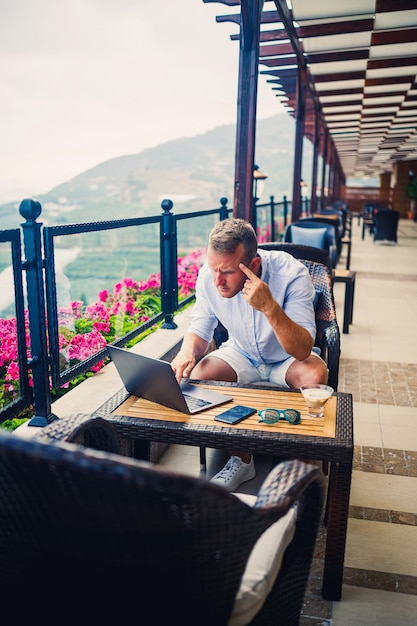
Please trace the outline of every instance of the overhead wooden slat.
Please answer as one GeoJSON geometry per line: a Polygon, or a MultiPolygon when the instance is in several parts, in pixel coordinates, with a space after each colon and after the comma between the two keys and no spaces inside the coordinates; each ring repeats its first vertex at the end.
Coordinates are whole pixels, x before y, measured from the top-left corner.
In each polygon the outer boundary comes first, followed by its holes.
{"type": "Polygon", "coordinates": [[[351,61],[356,60],[368,59],[369,51],[366,49],[362,50],[340,51],[329,53],[308,53],[307,55],[308,63],[320,63],[339,62],[345,60],[351,61]]]}
{"type": "Polygon", "coordinates": [[[411,28],[409,29],[403,29],[395,31],[389,30],[391,31],[375,32],[372,33],[371,45],[373,46],[402,43],[409,43],[417,41],[417,28],[411,28]]]}
{"type": "Polygon", "coordinates": [[[301,38],[316,37],[342,34],[356,32],[364,32],[372,30],[373,26],[373,19],[364,19],[360,20],[352,20],[349,22],[345,21],[341,22],[334,22],[309,26],[307,25],[298,27],[297,32],[301,38]]]}

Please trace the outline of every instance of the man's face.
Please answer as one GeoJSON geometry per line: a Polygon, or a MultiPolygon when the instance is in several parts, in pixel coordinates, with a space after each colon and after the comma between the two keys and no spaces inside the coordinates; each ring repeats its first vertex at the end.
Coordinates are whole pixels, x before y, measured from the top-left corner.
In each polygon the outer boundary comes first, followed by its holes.
{"type": "MultiPolygon", "coordinates": [[[[247,278],[245,274],[239,268],[239,263],[243,262],[244,254],[243,244],[239,244],[234,253],[230,254],[219,254],[215,252],[209,247],[207,254],[207,261],[213,277],[214,282],[221,296],[225,298],[231,298],[241,291],[247,278]]],[[[250,269],[255,272],[258,268],[257,257],[249,265],[250,269]]]]}

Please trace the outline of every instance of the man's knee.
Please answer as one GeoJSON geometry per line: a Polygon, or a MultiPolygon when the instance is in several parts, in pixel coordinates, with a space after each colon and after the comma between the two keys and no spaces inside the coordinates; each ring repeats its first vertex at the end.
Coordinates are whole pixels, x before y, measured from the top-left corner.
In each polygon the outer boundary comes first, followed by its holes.
{"type": "Polygon", "coordinates": [[[319,379],[315,382],[322,384],[327,384],[328,380],[329,373],[327,365],[324,361],[324,360],[319,357],[312,357],[315,358],[319,363],[317,374],[318,378],[319,379]]]}
{"type": "Polygon", "coordinates": [[[290,366],[287,372],[286,379],[287,384],[291,387],[298,388],[302,385],[309,384],[327,384],[328,378],[328,369],[326,364],[322,358],[315,355],[312,355],[303,361],[294,361],[290,366]]]}

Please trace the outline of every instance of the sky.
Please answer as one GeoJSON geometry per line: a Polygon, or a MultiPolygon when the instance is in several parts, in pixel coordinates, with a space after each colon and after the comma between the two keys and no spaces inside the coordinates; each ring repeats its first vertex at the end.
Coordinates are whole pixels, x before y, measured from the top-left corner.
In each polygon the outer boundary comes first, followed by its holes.
{"type": "MultiPolygon", "coordinates": [[[[41,194],[98,164],[118,156],[133,154],[176,138],[204,133],[216,127],[236,122],[238,59],[238,41],[230,41],[230,35],[238,32],[238,25],[231,23],[216,23],[215,16],[236,12],[219,3],[204,4],[202,0],[0,0],[0,67],[2,87],[0,101],[0,204],[41,194]]],[[[266,78],[260,76],[258,90],[258,120],[270,117],[283,111],[266,78]]]]}

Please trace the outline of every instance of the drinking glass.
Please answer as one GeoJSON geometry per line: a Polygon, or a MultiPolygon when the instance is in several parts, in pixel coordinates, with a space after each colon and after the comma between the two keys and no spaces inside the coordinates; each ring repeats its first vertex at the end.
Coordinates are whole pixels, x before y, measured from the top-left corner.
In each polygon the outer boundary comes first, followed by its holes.
{"type": "Polygon", "coordinates": [[[327,401],[333,393],[334,389],[328,385],[320,384],[312,384],[300,386],[300,390],[307,404],[309,416],[317,418],[323,417],[324,413],[324,407],[327,401]]]}

